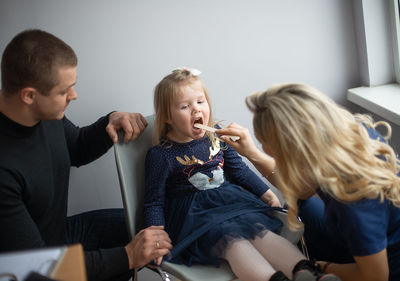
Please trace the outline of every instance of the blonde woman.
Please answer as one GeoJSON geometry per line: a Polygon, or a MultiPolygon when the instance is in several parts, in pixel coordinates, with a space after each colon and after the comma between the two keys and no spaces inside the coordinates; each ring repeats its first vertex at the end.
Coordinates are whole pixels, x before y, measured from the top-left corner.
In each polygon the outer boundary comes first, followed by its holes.
{"type": "Polygon", "coordinates": [[[296,84],[281,84],[247,97],[246,104],[254,115],[253,123],[255,134],[267,155],[256,148],[247,129],[235,124],[216,132],[221,135],[238,135],[241,140],[234,142],[222,136],[222,139],[255,164],[256,168],[282,191],[289,208],[288,222],[294,228],[300,226],[295,216],[299,214],[305,225],[307,242],[310,248],[319,251],[312,251],[313,258],[324,260],[317,263],[325,272],[334,273],[343,280],[355,281],[360,280],[400,280],[400,194],[399,163],[393,150],[386,142],[391,133],[390,126],[384,122],[375,123],[366,116],[352,114],[312,87],[296,84]],[[379,125],[386,127],[387,137],[383,137],[374,129],[379,125]],[[315,193],[320,198],[312,197],[315,193]]]}

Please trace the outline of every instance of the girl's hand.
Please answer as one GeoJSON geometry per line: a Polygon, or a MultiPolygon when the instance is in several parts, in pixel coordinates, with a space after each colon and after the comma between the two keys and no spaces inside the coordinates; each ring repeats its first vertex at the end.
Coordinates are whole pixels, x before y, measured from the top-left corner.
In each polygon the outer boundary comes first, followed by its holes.
{"type": "Polygon", "coordinates": [[[272,207],[282,207],[280,202],[277,196],[273,193],[271,189],[270,189],[264,193],[261,197],[262,200],[266,203],[272,207]]]}

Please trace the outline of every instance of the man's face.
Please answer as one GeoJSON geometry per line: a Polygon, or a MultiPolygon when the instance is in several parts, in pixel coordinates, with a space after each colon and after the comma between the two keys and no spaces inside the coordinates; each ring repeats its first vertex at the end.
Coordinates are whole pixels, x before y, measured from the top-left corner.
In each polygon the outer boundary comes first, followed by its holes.
{"type": "Polygon", "coordinates": [[[43,120],[59,120],[64,117],[64,113],[71,100],[77,99],[77,95],[74,89],[76,82],[76,75],[77,77],[76,67],[72,67],[68,66],[59,68],[58,72],[59,78],[59,82],[56,86],[51,89],[49,94],[46,96],[40,94],[36,95],[33,105],[34,118],[38,121],[43,120]]]}

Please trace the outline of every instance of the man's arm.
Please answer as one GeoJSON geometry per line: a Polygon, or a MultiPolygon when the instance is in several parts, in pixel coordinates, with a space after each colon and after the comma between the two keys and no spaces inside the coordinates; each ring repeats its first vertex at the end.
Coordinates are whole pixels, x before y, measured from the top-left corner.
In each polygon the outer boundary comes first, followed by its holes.
{"type": "Polygon", "coordinates": [[[13,173],[4,169],[0,169],[0,223],[1,227],[0,236],[0,252],[17,250],[21,249],[36,248],[44,246],[45,244],[37,227],[31,216],[27,210],[22,198],[21,186],[13,173]]]}
{"type": "Polygon", "coordinates": [[[138,269],[153,261],[160,264],[163,256],[169,253],[169,252],[172,247],[171,241],[167,233],[164,231],[162,226],[153,226],[142,230],[124,247],[117,247],[105,249],[99,249],[91,251],[85,251],[85,261],[89,280],[106,280],[129,272],[129,270],[138,269]]]}
{"type": "Polygon", "coordinates": [[[163,226],[152,226],[140,231],[125,247],[121,247],[106,249],[101,249],[93,251],[85,251],[85,262],[88,269],[88,276],[89,280],[105,280],[116,276],[133,269],[138,269],[154,261],[158,264],[160,264],[163,256],[168,254],[172,248],[171,240],[168,235],[164,230],[163,226]]]}
{"type": "Polygon", "coordinates": [[[124,247],[113,247],[115,248],[102,249],[98,249],[84,252],[85,258],[85,263],[87,271],[88,280],[108,280],[112,278],[129,272],[129,261],[124,247]]]}
{"type": "Polygon", "coordinates": [[[148,124],[142,115],[138,113],[113,112],[105,116],[100,118],[93,124],[81,128],[75,125],[69,120],[66,118],[63,119],[64,129],[72,166],[80,166],[92,162],[104,154],[117,140],[117,131],[122,129],[124,132],[124,141],[130,141],[136,139],[143,131],[148,124]]]}
{"type": "Polygon", "coordinates": [[[72,166],[79,166],[87,164],[97,159],[105,153],[113,144],[105,129],[108,123],[108,115],[98,119],[95,123],[81,128],[75,125],[65,117],[63,119],[64,131],[72,166]]]}

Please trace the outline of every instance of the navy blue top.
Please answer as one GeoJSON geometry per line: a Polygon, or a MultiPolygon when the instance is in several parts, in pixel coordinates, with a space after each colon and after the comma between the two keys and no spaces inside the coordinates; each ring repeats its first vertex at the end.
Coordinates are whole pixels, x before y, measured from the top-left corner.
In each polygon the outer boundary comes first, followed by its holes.
{"type": "Polygon", "coordinates": [[[280,232],[281,222],[270,213],[274,209],[259,198],[270,188],[243,162],[241,157],[229,146],[225,143],[217,143],[213,146],[208,138],[204,138],[184,143],[166,142],[162,145],[158,145],[150,149],[146,157],[144,216],[145,226],[156,225],[164,225],[174,245],[169,257],[172,262],[190,265],[194,263],[219,265],[224,253],[231,241],[242,239],[248,240],[263,235],[268,231],[280,232]]]}
{"type": "MultiPolygon", "coordinates": [[[[334,199],[319,189],[317,192],[325,204],[325,215],[326,225],[332,232],[337,234],[338,238],[347,246],[352,256],[365,256],[377,253],[387,248],[390,271],[390,280],[400,280],[400,208],[396,207],[386,199],[381,203],[379,198],[373,199],[364,199],[348,203],[341,202],[334,199]]],[[[383,140],[382,136],[375,130],[368,128],[370,138],[383,140]]]]}
{"type": "Polygon", "coordinates": [[[164,216],[164,207],[165,197],[167,194],[172,195],[176,193],[189,193],[212,188],[219,187],[228,179],[259,197],[265,193],[269,188],[244,162],[234,149],[225,143],[221,142],[221,149],[215,149],[214,153],[210,152],[211,148],[211,144],[207,137],[198,140],[194,140],[187,143],[182,143],[170,142],[163,145],[158,145],[151,148],[148,152],[146,158],[146,173],[145,178],[146,186],[144,216],[145,226],[156,225],[165,225],[164,216]]]}

